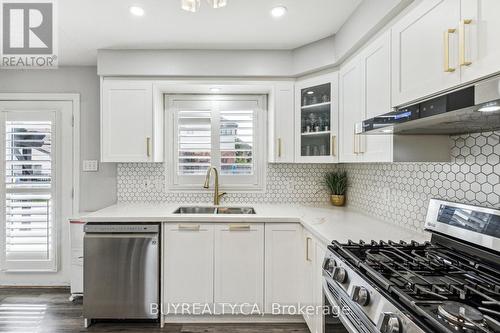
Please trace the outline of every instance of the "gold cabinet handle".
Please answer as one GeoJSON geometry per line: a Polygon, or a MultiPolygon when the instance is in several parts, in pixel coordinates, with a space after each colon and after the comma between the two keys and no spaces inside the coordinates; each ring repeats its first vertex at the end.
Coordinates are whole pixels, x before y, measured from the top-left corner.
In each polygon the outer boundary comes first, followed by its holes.
{"type": "Polygon", "coordinates": [[[233,224],[229,225],[229,230],[232,231],[239,231],[250,230],[250,225],[248,224],[233,224]]]}
{"type": "Polygon", "coordinates": [[[334,135],[332,135],[331,142],[331,152],[332,156],[336,156],[336,150],[335,152],[336,142],[336,136],[334,135]]]}
{"type": "Polygon", "coordinates": [[[200,231],[200,225],[198,224],[179,224],[178,226],[178,230],[200,231]]]}
{"type": "Polygon", "coordinates": [[[282,139],[280,138],[278,138],[278,157],[281,158],[282,154],[282,139]]]}
{"type": "Polygon", "coordinates": [[[311,240],[313,239],[309,237],[306,237],[306,261],[312,261],[312,260],[309,256],[309,249],[310,245],[309,245],[311,240]]]}
{"type": "Polygon", "coordinates": [[[447,29],[444,34],[444,71],[447,72],[454,72],[456,68],[450,67],[450,47],[449,49],[450,34],[455,33],[456,29],[447,29]]]}
{"type": "Polygon", "coordinates": [[[466,60],[466,44],[465,27],[466,25],[470,25],[473,21],[470,19],[465,19],[461,21],[460,20],[459,31],[459,43],[460,45],[459,50],[459,54],[460,66],[468,66],[472,64],[472,62],[466,60]]]}
{"type": "Polygon", "coordinates": [[[146,139],[147,156],[148,157],[152,156],[151,155],[151,150],[150,152],[151,144],[151,139],[152,138],[148,137],[146,139]]]}

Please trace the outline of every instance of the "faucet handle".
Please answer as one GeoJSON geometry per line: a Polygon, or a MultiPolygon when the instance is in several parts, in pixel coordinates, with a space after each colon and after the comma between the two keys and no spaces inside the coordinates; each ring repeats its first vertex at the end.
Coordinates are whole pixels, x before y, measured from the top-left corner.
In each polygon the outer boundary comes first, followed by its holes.
{"type": "Polygon", "coordinates": [[[218,194],[218,197],[219,199],[223,196],[227,194],[226,192],[222,192],[218,194]]]}

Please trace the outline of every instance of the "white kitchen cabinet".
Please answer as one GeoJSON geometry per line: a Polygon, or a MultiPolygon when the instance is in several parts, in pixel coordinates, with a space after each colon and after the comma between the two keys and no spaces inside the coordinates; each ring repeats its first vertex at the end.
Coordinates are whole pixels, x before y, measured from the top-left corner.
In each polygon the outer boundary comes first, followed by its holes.
{"type": "Polygon", "coordinates": [[[273,304],[286,305],[297,305],[299,298],[297,290],[299,290],[301,279],[301,256],[300,246],[302,230],[299,223],[270,223],[265,225],[265,313],[272,313],[272,308],[273,304]]]}
{"type": "Polygon", "coordinates": [[[270,108],[269,113],[268,138],[269,136],[269,163],[294,163],[295,141],[294,128],[294,82],[283,82],[275,85],[273,94],[274,98],[274,105],[270,108]]]}
{"type": "Polygon", "coordinates": [[[462,78],[462,82],[466,82],[480,78],[500,71],[500,45],[499,41],[500,29],[500,21],[498,16],[500,12],[500,1],[496,0],[461,0],[461,15],[460,22],[455,22],[458,26],[459,42],[459,59],[462,78]]]}
{"type": "Polygon", "coordinates": [[[154,135],[160,135],[154,131],[153,88],[153,81],[108,79],[103,79],[101,86],[101,162],[158,162],[159,156],[153,156],[155,140],[154,135]]]}
{"type": "MultiPolygon", "coordinates": [[[[304,229],[303,231],[302,244],[301,248],[302,250],[301,261],[302,281],[300,297],[300,303],[307,307],[311,307],[314,302],[314,239],[311,233],[304,229]]],[[[316,333],[316,319],[314,313],[310,311],[306,310],[303,314],[306,323],[312,333],[316,333]]]]}
{"type": "Polygon", "coordinates": [[[361,73],[361,64],[358,56],[351,60],[342,66],[339,75],[339,100],[340,104],[339,121],[339,135],[340,133],[339,148],[340,162],[344,163],[361,162],[362,158],[360,154],[361,150],[360,143],[360,135],[356,134],[356,125],[360,123],[363,119],[363,111],[361,103],[362,99],[362,89],[363,87],[361,73]]]}
{"type": "Polygon", "coordinates": [[[460,19],[460,0],[424,0],[413,9],[392,27],[392,59],[393,63],[392,82],[392,105],[397,106],[449,88],[460,83],[460,68],[458,62],[458,23],[460,19]]]}
{"type": "Polygon", "coordinates": [[[70,227],[70,236],[71,258],[71,268],[70,285],[71,299],[74,299],[75,297],[83,295],[83,252],[84,226],[84,222],[77,219],[69,219],[70,227]]]}
{"type": "Polygon", "coordinates": [[[314,243],[314,268],[313,295],[313,304],[316,309],[320,309],[314,315],[314,325],[316,333],[324,333],[324,318],[321,312],[321,310],[324,304],[323,293],[323,263],[327,248],[327,245],[315,238],[314,243]]]}
{"type": "Polygon", "coordinates": [[[244,314],[253,310],[253,306],[257,305],[260,310],[264,311],[264,225],[260,223],[253,223],[251,224],[219,224],[215,225],[215,256],[214,301],[219,311],[230,311],[229,308],[222,308],[222,304],[233,304],[244,305],[241,307],[237,307],[236,312],[242,310],[244,314]]]}
{"type": "MultiPolygon", "coordinates": [[[[387,31],[367,46],[361,53],[359,57],[361,62],[361,111],[363,120],[369,119],[391,111],[391,45],[390,32],[387,31]]],[[[358,157],[364,162],[393,162],[393,135],[362,135],[357,138],[359,140],[358,157]]]]}
{"type": "Polygon", "coordinates": [[[164,236],[163,240],[164,244],[163,269],[164,278],[163,298],[165,306],[187,303],[211,304],[213,300],[214,252],[214,224],[205,224],[187,223],[185,224],[164,224],[164,236]]]}
{"type": "Polygon", "coordinates": [[[302,281],[301,304],[310,307],[305,309],[304,318],[311,333],[323,333],[324,329],[322,311],[323,302],[322,283],[322,270],[323,262],[327,247],[324,243],[315,237],[308,231],[303,228],[303,238],[302,245],[303,254],[301,262],[302,262],[303,279],[302,281]]]}
{"type": "Polygon", "coordinates": [[[295,162],[300,163],[334,163],[338,162],[338,127],[339,120],[338,115],[338,72],[318,76],[297,82],[295,88],[295,162]]]}

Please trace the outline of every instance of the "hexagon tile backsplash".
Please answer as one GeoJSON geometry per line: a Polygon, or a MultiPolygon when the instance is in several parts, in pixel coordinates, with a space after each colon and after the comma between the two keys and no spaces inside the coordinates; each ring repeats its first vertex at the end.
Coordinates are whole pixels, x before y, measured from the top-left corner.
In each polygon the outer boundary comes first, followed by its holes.
{"type": "MultiPolygon", "coordinates": [[[[327,164],[310,165],[306,164],[269,164],[267,169],[266,192],[228,193],[223,199],[223,203],[237,203],[241,204],[250,203],[292,203],[327,204],[329,197],[322,183],[324,173],[335,169],[335,165],[327,164]]],[[[213,199],[213,190],[203,190],[200,183],[200,192],[169,192],[165,190],[165,165],[160,163],[118,163],[117,173],[118,201],[123,202],[164,202],[211,203],[213,199]]]]}
{"type": "MultiPolygon", "coordinates": [[[[266,193],[231,193],[224,200],[228,203],[245,203],[260,202],[324,204],[328,202],[328,196],[322,184],[322,177],[325,172],[339,168],[345,169],[349,172],[350,185],[347,196],[347,205],[384,220],[389,221],[414,230],[422,231],[429,198],[437,198],[486,206],[500,209],[500,145],[499,141],[500,131],[477,134],[470,134],[452,137],[451,144],[452,161],[448,163],[380,163],[331,165],[327,164],[268,164],[266,193]]],[[[212,199],[211,191],[191,193],[168,192],[164,190],[164,182],[165,168],[164,164],[123,163],[118,165],[118,201],[123,202],[201,202],[210,203],[212,199]]]]}
{"type": "Polygon", "coordinates": [[[390,221],[415,230],[422,231],[429,199],[435,198],[496,208],[500,208],[500,164],[499,159],[500,153],[499,132],[488,132],[480,134],[470,134],[452,137],[451,144],[452,163],[391,163],[347,164],[340,166],[348,171],[350,182],[347,201],[350,206],[385,220],[390,221]]]}

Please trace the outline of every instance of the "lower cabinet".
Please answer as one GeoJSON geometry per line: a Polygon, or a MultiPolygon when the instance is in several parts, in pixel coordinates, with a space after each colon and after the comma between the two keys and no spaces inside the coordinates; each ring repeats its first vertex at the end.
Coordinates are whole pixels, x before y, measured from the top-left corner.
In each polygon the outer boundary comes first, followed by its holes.
{"type": "Polygon", "coordinates": [[[245,314],[251,313],[255,304],[262,312],[264,303],[264,224],[219,224],[215,226],[215,248],[214,255],[215,259],[214,296],[214,301],[219,311],[225,311],[222,313],[232,314],[229,307],[222,308],[224,304],[238,305],[235,311],[241,311],[245,314]]]}
{"type": "Polygon", "coordinates": [[[298,292],[302,278],[301,273],[301,245],[300,247],[302,229],[301,225],[296,223],[265,223],[265,313],[280,313],[284,310],[283,306],[296,305],[299,301],[299,296],[298,292]]]}
{"type": "MultiPolygon", "coordinates": [[[[198,304],[215,306],[214,311],[227,313],[259,314],[255,310],[269,314],[282,314],[283,309],[280,305],[296,305],[299,301],[299,292],[302,281],[301,243],[302,227],[299,223],[193,223],[181,224],[165,223],[163,229],[163,255],[162,298],[164,314],[178,315],[191,313],[174,312],[175,306],[180,311],[183,304],[194,306],[198,304]]],[[[311,255],[315,250],[311,246],[311,255]]]]}
{"type": "Polygon", "coordinates": [[[174,306],[185,303],[191,304],[195,303],[210,304],[213,302],[214,245],[214,224],[190,224],[164,224],[164,247],[163,264],[164,280],[163,297],[165,309],[172,311],[174,306]]]}
{"type": "Polygon", "coordinates": [[[307,306],[304,314],[304,318],[311,333],[323,333],[324,327],[322,312],[323,303],[322,284],[322,267],[327,245],[315,237],[309,232],[304,229],[302,245],[303,253],[301,264],[303,275],[301,290],[301,304],[307,306]]]}

